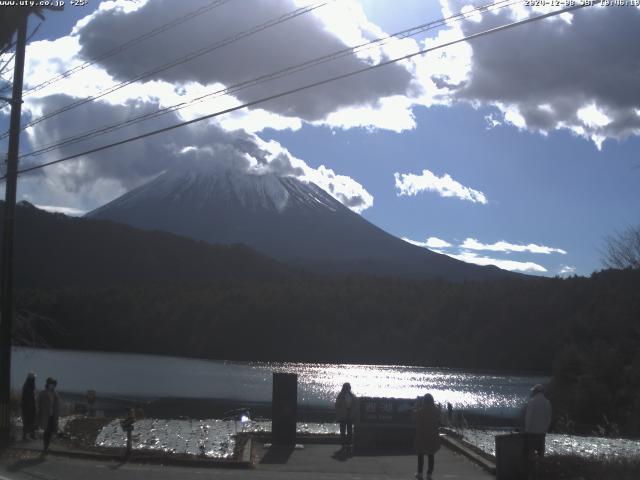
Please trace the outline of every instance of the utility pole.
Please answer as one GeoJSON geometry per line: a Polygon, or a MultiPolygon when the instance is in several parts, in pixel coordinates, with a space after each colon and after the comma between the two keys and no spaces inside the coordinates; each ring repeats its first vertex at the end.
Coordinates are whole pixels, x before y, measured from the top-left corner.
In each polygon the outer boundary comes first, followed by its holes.
{"type": "Polygon", "coordinates": [[[3,226],[3,235],[0,284],[0,436],[0,448],[5,448],[10,444],[11,436],[10,401],[11,379],[11,359],[13,316],[13,250],[16,196],[22,98],[27,25],[29,11],[25,9],[22,15],[18,18],[14,75],[11,102],[10,132],[8,149],[3,226]]]}

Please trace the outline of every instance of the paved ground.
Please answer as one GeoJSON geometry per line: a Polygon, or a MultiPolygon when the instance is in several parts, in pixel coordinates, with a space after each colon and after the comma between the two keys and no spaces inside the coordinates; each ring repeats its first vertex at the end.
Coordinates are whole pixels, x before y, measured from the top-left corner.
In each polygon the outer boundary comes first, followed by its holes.
{"type": "MultiPolygon", "coordinates": [[[[13,452],[14,458],[5,457],[0,460],[0,480],[99,480],[106,479],[123,480],[144,479],[165,480],[182,479],[186,480],[208,478],[274,480],[278,479],[329,480],[357,479],[370,480],[412,479],[416,468],[414,455],[390,455],[344,456],[339,454],[337,445],[305,445],[303,449],[266,449],[257,444],[254,448],[255,469],[240,469],[187,467],[148,465],[110,461],[73,459],[52,455],[42,457],[34,453],[25,455],[13,452]]],[[[436,456],[436,466],[433,478],[437,480],[489,480],[495,478],[463,457],[443,447],[436,456]]]]}
{"type": "MultiPolygon", "coordinates": [[[[324,478],[403,479],[412,478],[416,470],[416,457],[412,455],[365,455],[345,456],[341,454],[337,445],[305,445],[303,450],[272,452],[268,450],[258,462],[258,469],[262,471],[284,473],[294,472],[306,478],[324,478]],[[323,472],[321,476],[313,476],[319,472],[323,472]]],[[[493,479],[494,477],[483,470],[464,457],[453,452],[447,448],[443,448],[436,454],[435,463],[434,480],[443,479],[476,480],[493,479]]],[[[259,445],[255,451],[261,450],[259,445]]]]}

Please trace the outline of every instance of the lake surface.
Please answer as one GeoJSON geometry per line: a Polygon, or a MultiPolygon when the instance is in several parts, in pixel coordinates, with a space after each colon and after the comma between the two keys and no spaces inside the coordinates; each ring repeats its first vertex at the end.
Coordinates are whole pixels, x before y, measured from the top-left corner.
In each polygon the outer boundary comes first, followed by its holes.
{"type": "MultiPolygon", "coordinates": [[[[514,426],[533,384],[549,381],[546,377],[483,374],[452,370],[405,366],[373,365],[233,362],[131,354],[14,348],[12,367],[12,388],[19,391],[28,371],[37,372],[37,388],[41,389],[47,376],[56,377],[60,391],[82,395],[89,389],[95,389],[99,397],[134,398],[221,399],[235,401],[238,407],[244,402],[268,404],[271,400],[272,372],[290,372],[299,374],[299,404],[332,410],[335,398],[343,382],[349,381],[358,396],[412,398],[430,392],[439,403],[451,402],[456,409],[511,418],[514,426]]],[[[270,422],[253,419],[245,422],[216,419],[172,419],[150,418],[136,421],[133,448],[199,455],[217,458],[230,458],[235,446],[235,432],[270,431],[270,422]]],[[[628,440],[549,434],[547,445],[551,453],[577,453],[581,455],[634,456],[640,449],[640,443],[628,440]]],[[[495,443],[494,436],[505,431],[466,429],[459,432],[467,440],[492,455],[495,443]]],[[[125,437],[117,419],[104,427],[95,444],[104,447],[124,447],[125,437]]],[[[324,423],[298,423],[298,431],[320,434],[337,433],[337,425],[324,423]]]]}
{"type": "Polygon", "coordinates": [[[462,371],[408,366],[380,365],[278,363],[217,361],[148,355],[58,350],[15,347],[13,351],[12,370],[12,388],[19,391],[23,381],[29,371],[37,373],[37,388],[42,388],[47,377],[52,376],[58,380],[58,389],[63,392],[83,394],[89,389],[95,389],[98,396],[160,398],[211,398],[237,401],[239,405],[243,402],[270,403],[272,392],[272,372],[297,372],[299,405],[331,409],[343,382],[350,382],[354,393],[359,396],[411,398],[430,392],[439,403],[451,402],[455,408],[498,416],[513,417],[520,412],[528,397],[532,385],[548,381],[547,377],[471,373],[462,371]]]}

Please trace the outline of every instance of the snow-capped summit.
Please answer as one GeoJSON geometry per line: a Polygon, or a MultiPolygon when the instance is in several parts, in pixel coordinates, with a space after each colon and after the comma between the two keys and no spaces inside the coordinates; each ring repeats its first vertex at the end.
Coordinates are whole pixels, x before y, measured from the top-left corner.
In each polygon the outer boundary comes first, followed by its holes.
{"type": "Polygon", "coordinates": [[[481,267],[468,264],[407,243],[383,231],[346,207],[318,186],[292,177],[282,177],[271,173],[259,174],[220,169],[186,169],[182,168],[165,172],[149,182],[111,202],[87,214],[88,217],[118,221],[143,229],[165,231],[213,243],[243,243],[277,259],[323,271],[349,271],[419,277],[439,277],[453,279],[486,278],[509,274],[494,267],[481,267]]]}

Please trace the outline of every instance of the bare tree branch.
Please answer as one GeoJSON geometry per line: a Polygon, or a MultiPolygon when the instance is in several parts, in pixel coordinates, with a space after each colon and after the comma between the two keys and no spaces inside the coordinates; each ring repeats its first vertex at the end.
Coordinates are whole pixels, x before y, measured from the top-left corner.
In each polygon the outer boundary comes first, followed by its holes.
{"type": "Polygon", "coordinates": [[[635,269],[640,268],[640,225],[630,227],[625,230],[606,237],[605,241],[606,243],[603,255],[603,263],[607,268],[622,269],[630,268],[635,269]]]}
{"type": "Polygon", "coordinates": [[[43,333],[47,331],[56,335],[64,333],[62,327],[54,320],[44,316],[28,311],[16,311],[16,320],[12,334],[13,344],[32,347],[49,347],[43,333]]]}

